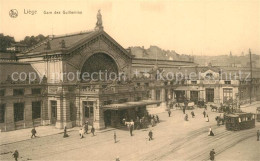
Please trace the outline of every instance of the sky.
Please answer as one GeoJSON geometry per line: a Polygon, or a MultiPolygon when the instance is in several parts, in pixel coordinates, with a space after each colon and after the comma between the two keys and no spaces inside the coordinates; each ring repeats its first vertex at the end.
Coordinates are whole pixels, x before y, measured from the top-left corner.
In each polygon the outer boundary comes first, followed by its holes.
{"type": "Polygon", "coordinates": [[[39,34],[48,35],[57,35],[77,32],[94,29],[96,22],[96,15],[99,8],[101,11],[103,22],[104,30],[125,48],[132,46],[143,46],[148,49],[150,45],[155,45],[166,50],[174,50],[179,54],[202,55],[218,55],[229,54],[231,50],[233,55],[239,55],[243,52],[247,54],[250,47],[253,54],[260,54],[260,0],[159,0],[118,0],[114,1],[108,0],[0,0],[0,34],[13,36],[17,42],[27,36],[35,36],[39,34]],[[54,14],[55,11],[65,11],[78,11],[83,14],[54,14]],[[10,9],[16,9],[18,12],[18,17],[12,19],[9,15],[10,9]],[[29,10],[38,12],[35,15],[27,14],[29,10]],[[52,14],[43,14],[50,11],[54,13],[52,14]]]}

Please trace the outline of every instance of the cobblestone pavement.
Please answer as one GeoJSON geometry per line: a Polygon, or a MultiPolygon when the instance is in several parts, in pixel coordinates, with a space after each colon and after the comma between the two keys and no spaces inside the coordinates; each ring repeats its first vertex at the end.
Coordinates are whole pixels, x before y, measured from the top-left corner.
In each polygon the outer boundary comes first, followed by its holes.
{"type": "MultiPolygon", "coordinates": [[[[229,148],[235,147],[237,143],[245,141],[249,138],[256,137],[256,130],[260,128],[260,124],[256,122],[256,128],[237,132],[226,131],[224,126],[217,127],[216,124],[215,118],[219,113],[208,111],[210,121],[206,122],[202,115],[203,109],[194,109],[196,117],[191,119],[190,110],[185,111],[189,114],[189,122],[184,121],[184,116],[181,110],[173,110],[170,118],[166,112],[158,114],[160,118],[161,122],[154,127],[142,130],[134,130],[134,136],[131,137],[127,129],[119,129],[115,130],[111,129],[104,132],[100,132],[93,136],[90,134],[85,135],[85,138],[80,139],[77,129],[67,132],[70,136],[67,138],[63,138],[61,133],[57,133],[39,137],[34,139],[21,140],[16,142],[9,142],[0,146],[0,160],[13,160],[12,156],[12,152],[17,149],[20,154],[19,160],[103,160],[114,160],[118,156],[121,160],[208,160],[208,153],[214,147],[217,154],[216,158],[218,161],[218,154],[222,159],[224,158],[223,154],[227,152],[229,148]],[[148,139],[148,131],[152,128],[154,135],[154,140],[150,141],[148,139]],[[214,137],[207,136],[210,125],[215,135],[214,137]],[[114,131],[118,132],[117,133],[118,142],[114,144],[114,131]]],[[[29,129],[25,129],[29,134],[21,133],[21,134],[29,136],[31,131],[29,129]]],[[[254,107],[249,106],[244,108],[246,110],[254,107]]],[[[37,133],[41,133],[40,128],[39,128],[37,133]]],[[[248,159],[245,155],[243,159],[248,159]]],[[[260,156],[256,159],[260,161],[260,156]]]]}

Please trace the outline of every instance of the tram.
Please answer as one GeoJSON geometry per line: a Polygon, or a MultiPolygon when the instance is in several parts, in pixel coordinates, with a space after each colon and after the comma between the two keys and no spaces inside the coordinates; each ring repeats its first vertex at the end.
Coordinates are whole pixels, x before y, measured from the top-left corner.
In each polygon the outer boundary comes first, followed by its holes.
{"type": "Polygon", "coordinates": [[[251,113],[231,113],[233,114],[228,114],[224,116],[225,118],[225,125],[227,130],[235,131],[247,129],[254,128],[255,126],[255,114],[251,113]]]}
{"type": "Polygon", "coordinates": [[[257,107],[256,112],[256,119],[259,123],[260,121],[260,107],[257,107]]]}

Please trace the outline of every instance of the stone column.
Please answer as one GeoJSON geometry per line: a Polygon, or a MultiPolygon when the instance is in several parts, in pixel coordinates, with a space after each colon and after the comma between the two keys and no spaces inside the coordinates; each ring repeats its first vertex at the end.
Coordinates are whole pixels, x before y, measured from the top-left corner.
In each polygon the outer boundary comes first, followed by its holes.
{"type": "Polygon", "coordinates": [[[48,99],[44,99],[42,100],[41,113],[42,111],[41,116],[41,121],[42,119],[41,124],[42,125],[47,125],[51,124],[50,119],[51,121],[50,112],[52,111],[49,111],[50,105],[48,107],[48,99]]]}
{"type": "Polygon", "coordinates": [[[159,107],[164,108],[166,109],[167,107],[166,103],[166,99],[165,88],[162,88],[161,91],[161,99],[162,103],[161,101],[161,106],[159,107]]]}
{"type": "Polygon", "coordinates": [[[5,109],[6,107],[5,114],[6,112],[5,117],[6,115],[5,120],[5,131],[8,131],[15,130],[14,121],[14,111],[13,102],[10,101],[10,102],[11,103],[7,102],[6,105],[5,109]]]}
{"type": "Polygon", "coordinates": [[[99,100],[95,101],[97,102],[94,102],[93,106],[94,110],[93,108],[94,112],[93,125],[95,128],[96,129],[104,129],[105,127],[103,112],[103,109],[101,104],[99,100]]]}
{"type": "Polygon", "coordinates": [[[156,100],[156,93],[155,89],[151,89],[151,98],[152,100],[156,100]]]}
{"type": "Polygon", "coordinates": [[[63,98],[62,101],[62,112],[63,110],[62,117],[62,121],[63,127],[62,127],[63,129],[66,125],[66,128],[72,128],[72,123],[70,119],[70,102],[69,100],[71,99],[67,98],[63,98]]]}
{"type": "Polygon", "coordinates": [[[32,117],[32,102],[28,100],[25,101],[24,113],[24,117],[25,115],[24,120],[24,128],[28,127],[32,127],[33,126],[32,117]]]}

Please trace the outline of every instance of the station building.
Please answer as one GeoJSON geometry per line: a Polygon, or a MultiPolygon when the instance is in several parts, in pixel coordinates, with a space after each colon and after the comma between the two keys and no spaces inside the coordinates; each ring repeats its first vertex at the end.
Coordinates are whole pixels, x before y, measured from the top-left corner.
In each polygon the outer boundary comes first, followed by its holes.
{"type": "MultiPolygon", "coordinates": [[[[234,100],[240,100],[241,103],[247,103],[251,85],[246,81],[236,80],[233,76],[228,80],[220,78],[221,72],[237,72],[237,69],[231,69],[209,66],[201,67],[190,61],[145,59],[135,58],[131,50],[124,48],[105,32],[102,26],[97,26],[95,30],[71,34],[56,36],[50,36],[42,42],[24,51],[17,54],[15,59],[8,58],[0,59],[1,74],[0,99],[0,126],[2,131],[7,131],[43,125],[51,125],[59,128],[81,126],[87,121],[96,128],[100,129],[111,126],[116,127],[120,126],[122,118],[135,119],[137,116],[142,117],[146,112],[147,108],[160,108],[167,109],[170,101],[179,102],[184,95],[186,99],[196,102],[201,99],[207,102],[221,103],[232,98],[234,100]],[[178,79],[176,73],[183,73],[183,79],[178,79]],[[215,77],[214,81],[206,80],[206,77],[215,77]],[[169,78],[169,72],[176,74],[169,78]],[[91,79],[89,74],[95,73],[91,79]],[[196,76],[189,74],[196,73],[196,76]]],[[[254,69],[253,100],[259,99],[260,69],[254,69]]]]}

